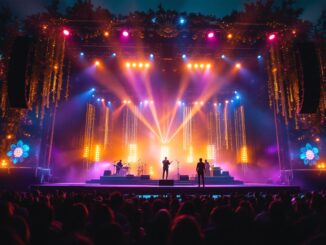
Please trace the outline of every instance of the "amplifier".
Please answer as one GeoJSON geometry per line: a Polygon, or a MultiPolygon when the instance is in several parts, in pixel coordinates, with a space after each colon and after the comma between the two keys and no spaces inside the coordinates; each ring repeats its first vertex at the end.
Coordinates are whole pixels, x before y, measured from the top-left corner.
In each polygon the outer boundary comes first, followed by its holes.
{"type": "Polygon", "coordinates": [[[174,180],[159,180],[159,185],[162,186],[173,186],[174,184],[174,180]]]}
{"type": "Polygon", "coordinates": [[[111,176],[112,174],[111,170],[105,170],[104,172],[104,176],[111,176]]]}
{"type": "Polygon", "coordinates": [[[181,180],[179,181],[189,181],[189,176],[187,175],[180,175],[179,179],[181,180]]]}
{"type": "Polygon", "coordinates": [[[150,179],[150,175],[142,175],[141,174],[140,179],[145,180],[149,180],[150,179]]]}

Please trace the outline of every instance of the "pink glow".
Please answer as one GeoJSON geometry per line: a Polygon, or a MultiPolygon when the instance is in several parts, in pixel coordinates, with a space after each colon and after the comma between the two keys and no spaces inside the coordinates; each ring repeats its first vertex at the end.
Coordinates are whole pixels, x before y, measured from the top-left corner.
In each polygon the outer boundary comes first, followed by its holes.
{"type": "Polygon", "coordinates": [[[128,37],[129,36],[129,32],[125,30],[122,32],[122,36],[124,37],[128,37]]]}
{"type": "Polygon", "coordinates": [[[214,38],[215,34],[214,36],[214,32],[209,32],[207,35],[208,38],[210,39],[214,38]]]}
{"type": "Polygon", "coordinates": [[[270,40],[274,40],[276,37],[276,35],[274,34],[270,34],[268,38],[270,40]]]}
{"type": "Polygon", "coordinates": [[[69,30],[65,29],[63,31],[63,35],[65,36],[69,36],[70,34],[69,30]]]}

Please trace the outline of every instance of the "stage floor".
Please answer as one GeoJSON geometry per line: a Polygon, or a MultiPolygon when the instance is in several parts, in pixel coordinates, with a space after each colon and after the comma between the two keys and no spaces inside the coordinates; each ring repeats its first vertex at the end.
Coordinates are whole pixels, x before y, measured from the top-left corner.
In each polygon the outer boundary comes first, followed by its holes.
{"type": "Polygon", "coordinates": [[[86,192],[92,191],[107,192],[112,192],[117,191],[123,194],[148,195],[162,195],[166,194],[181,195],[210,195],[227,194],[236,192],[238,193],[259,192],[276,193],[285,191],[295,193],[300,191],[300,186],[292,186],[268,184],[252,183],[247,183],[239,185],[205,185],[205,188],[200,187],[199,189],[197,185],[178,185],[170,186],[148,185],[112,185],[96,184],[74,183],[54,183],[52,184],[48,184],[32,185],[30,189],[34,190],[38,189],[42,191],[47,191],[51,192],[56,190],[86,192]]]}

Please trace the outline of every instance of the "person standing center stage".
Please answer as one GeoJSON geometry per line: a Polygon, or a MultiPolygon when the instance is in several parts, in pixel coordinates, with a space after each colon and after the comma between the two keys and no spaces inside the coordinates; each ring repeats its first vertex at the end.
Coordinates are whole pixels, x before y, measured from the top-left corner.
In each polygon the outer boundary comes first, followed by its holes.
{"type": "Polygon", "coordinates": [[[162,162],[163,166],[163,174],[162,178],[163,180],[166,172],[166,179],[168,178],[168,174],[169,166],[171,163],[167,158],[166,156],[162,162]]]}
{"type": "Polygon", "coordinates": [[[200,178],[202,178],[202,183],[203,187],[205,187],[204,178],[205,165],[203,161],[202,162],[202,158],[200,158],[198,164],[197,162],[196,172],[197,170],[198,180],[198,187],[200,187],[200,178]]]}

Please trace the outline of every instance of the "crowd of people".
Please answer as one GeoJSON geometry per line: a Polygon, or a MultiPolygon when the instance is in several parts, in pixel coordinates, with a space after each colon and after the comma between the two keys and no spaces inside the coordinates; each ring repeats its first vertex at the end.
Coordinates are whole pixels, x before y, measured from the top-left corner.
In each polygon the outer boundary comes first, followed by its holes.
{"type": "Polygon", "coordinates": [[[39,191],[23,192],[13,192],[1,191],[0,196],[0,244],[123,244],[127,245],[148,244],[162,245],[209,244],[326,244],[326,192],[310,192],[297,194],[283,193],[272,194],[264,193],[255,193],[206,196],[181,196],[175,195],[153,196],[122,195],[118,192],[106,193],[66,192],[60,191],[45,193],[39,191]]]}

